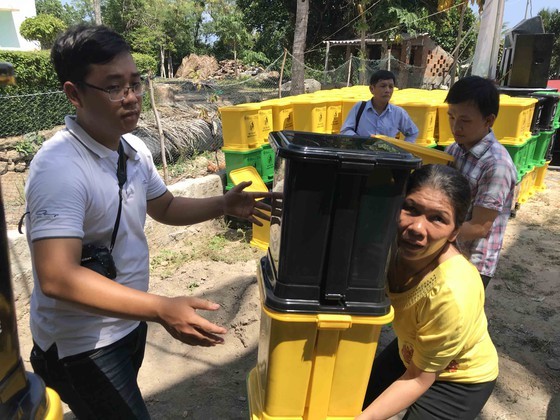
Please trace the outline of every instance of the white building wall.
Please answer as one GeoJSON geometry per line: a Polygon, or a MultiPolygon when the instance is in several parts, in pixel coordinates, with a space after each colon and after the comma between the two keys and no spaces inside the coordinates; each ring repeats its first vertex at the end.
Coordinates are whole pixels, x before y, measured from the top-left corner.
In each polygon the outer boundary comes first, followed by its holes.
{"type": "Polygon", "coordinates": [[[24,39],[19,32],[19,28],[22,22],[27,18],[36,16],[35,4],[34,0],[0,0],[0,49],[7,50],[36,50],[41,48],[37,42],[30,42],[24,39]]]}

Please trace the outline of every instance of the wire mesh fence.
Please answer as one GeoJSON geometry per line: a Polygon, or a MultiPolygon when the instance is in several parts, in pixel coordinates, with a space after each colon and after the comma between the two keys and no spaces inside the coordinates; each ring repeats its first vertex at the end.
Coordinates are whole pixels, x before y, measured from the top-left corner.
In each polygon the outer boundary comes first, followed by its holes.
{"type": "MultiPolygon", "coordinates": [[[[168,164],[179,164],[202,152],[220,149],[223,145],[222,130],[218,108],[225,105],[256,102],[291,95],[291,72],[293,56],[287,52],[261,71],[241,72],[237,78],[202,80],[168,79],[157,78],[153,80],[155,102],[161,125],[161,137],[156,121],[154,110],[149,106],[151,97],[147,95],[143,99],[144,108],[137,128],[134,133],[142,139],[151,151],[157,164],[161,165],[164,157],[168,164]],[[165,153],[161,154],[163,144],[165,153]]],[[[0,170],[4,200],[9,225],[15,225],[24,211],[24,185],[28,164],[44,140],[63,124],[65,115],[73,113],[73,108],[62,91],[20,95],[0,96],[0,170]]],[[[353,57],[335,69],[324,70],[305,66],[306,91],[311,91],[360,84],[367,84],[372,73],[380,69],[389,69],[395,73],[398,87],[434,88],[443,83],[443,78],[426,78],[424,67],[411,66],[392,58],[390,63],[386,60],[363,60],[353,57]]]]}

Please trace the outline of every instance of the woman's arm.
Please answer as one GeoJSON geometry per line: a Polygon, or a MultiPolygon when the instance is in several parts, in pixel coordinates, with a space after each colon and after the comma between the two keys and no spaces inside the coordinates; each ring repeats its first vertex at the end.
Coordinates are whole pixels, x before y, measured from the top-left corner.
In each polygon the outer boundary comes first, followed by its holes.
{"type": "Polygon", "coordinates": [[[396,381],[392,384],[357,417],[356,420],[382,420],[387,419],[397,414],[411,405],[422,395],[426,392],[435,381],[437,374],[429,372],[422,371],[411,362],[406,372],[396,381]]]}

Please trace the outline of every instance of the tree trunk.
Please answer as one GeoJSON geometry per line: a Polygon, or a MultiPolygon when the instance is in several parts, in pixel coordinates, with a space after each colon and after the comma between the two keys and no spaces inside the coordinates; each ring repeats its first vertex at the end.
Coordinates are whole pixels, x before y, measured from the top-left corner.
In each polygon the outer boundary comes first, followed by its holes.
{"type": "Polygon", "coordinates": [[[457,38],[456,45],[453,56],[453,63],[450,72],[450,87],[454,84],[457,71],[459,51],[459,47],[461,42],[462,34],[462,29],[464,20],[464,16],[466,9],[466,5],[464,1],[460,7],[460,19],[457,38]]]}
{"type": "Polygon", "coordinates": [[[295,95],[304,93],[304,82],[305,76],[304,59],[304,55],[308,22],[309,6],[309,0],[297,0],[296,18],[293,47],[292,74],[291,94],[295,95]]]}
{"type": "Polygon", "coordinates": [[[365,41],[367,25],[364,12],[363,5],[359,3],[358,8],[361,17],[360,38],[360,69],[359,84],[364,85],[366,84],[366,41],[365,41]]]}
{"type": "Polygon", "coordinates": [[[101,6],[100,7],[101,0],[93,0],[93,4],[95,23],[97,25],[102,25],[101,6]]]}
{"type": "Polygon", "coordinates": [[[238,79],[239,75],[237,58],[236,43],[235,39],[234,41],[233,47],[234,59],[234,70],[235,78],[238,79]]]}
{"type": "Polygon", "coordinates": [[[160,63],[161,61],[160,70],[160,75],[163,79],[164,78],[166,77],[165,62],[165,56],[164,47],[162,46],[160,46],[160,63]]]}
{"type": "Polygon", "coordinates": [[[169,78],[173,78],[174,77],[173,66],[172,56],[171,51],[168,51],[168,74],[169,78]]]}

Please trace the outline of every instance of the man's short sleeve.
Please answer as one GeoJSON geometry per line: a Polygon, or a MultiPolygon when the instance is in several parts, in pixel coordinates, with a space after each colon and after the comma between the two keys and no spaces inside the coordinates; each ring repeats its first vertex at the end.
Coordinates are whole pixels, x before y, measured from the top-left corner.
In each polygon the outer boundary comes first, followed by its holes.
{"type": "Polygon", "coordinates": [[[138,151],[141,160],[142,168],[145,177],[146,189],[146,200],[148,201],[159,197],[167,191],[167,187],[158,172],[153,160],[153,157],[149,149],[141,139],[131,134],[128,134],[123,137],[138,151]]]}
{"type": "Polygon", "coordinates": [[[511,193],[511,186],[516,182],[511,177],[512,172],[505,163],[499,161],[497,162],[492,162],[492,165],[488,165],[484,170],[483,176],[479,179],[477,193],[473,201],[473,206],[480,207],[501,212],[507,202],[509,194],[511,193]]]}
{"type": "Polygon", "coordinates": [[[87,189],[82,180],[84,176],[80,176],[81,168],[72,163],[62,162],[57,159],[49,160],[43,159],[34,163],[34,167],[27,182],[26,191],[27,209],[29,216],[31,230],[29,234],[32,241],[39,239],[57,237],[68,237],[83,238],[84,234],[83,226],[87,202],[87,189]]]}

